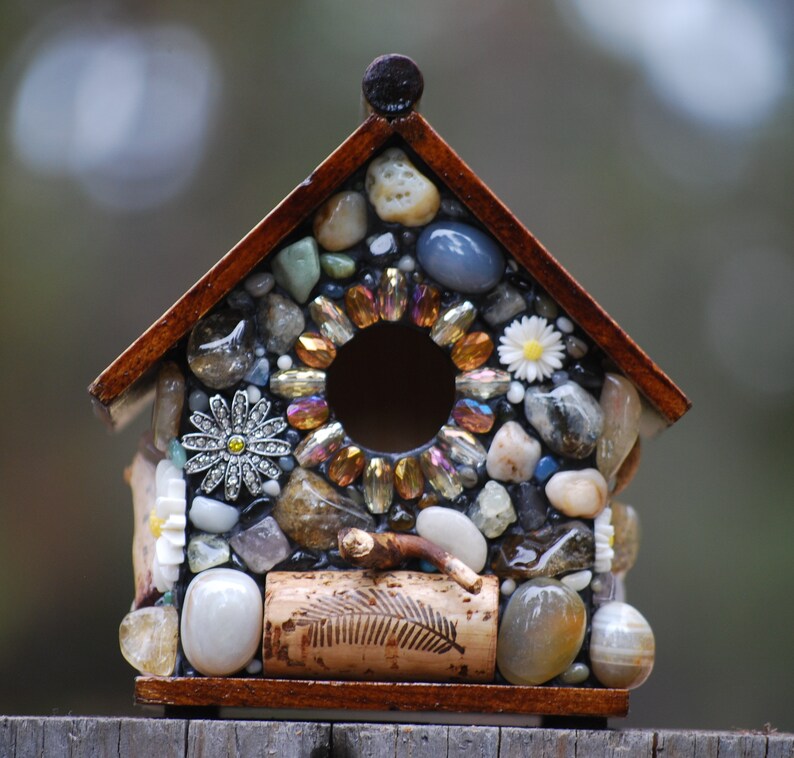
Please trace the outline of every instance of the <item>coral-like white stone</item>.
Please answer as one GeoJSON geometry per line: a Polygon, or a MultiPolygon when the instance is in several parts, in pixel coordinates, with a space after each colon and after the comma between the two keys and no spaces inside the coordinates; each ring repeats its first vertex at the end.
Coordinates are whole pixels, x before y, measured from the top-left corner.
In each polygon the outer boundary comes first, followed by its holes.
{"type": "Polygon", "coordinates": [[[450,508],[438,506],[432,506],[420,511],[416,521],[416,530],[419,535],[432,542],[458,558],[478,574],[484,568],[487,558],[488,549],[487,542],[478,528],[467,516],[450,508]]]}
{"type": "Polygon", "coordinates": [[[608,492],[606,480],[596,469],[589,468],[580,470],[558,472],[551,477],[545,488],[546,495],[553,506],[566,515],[573,518],[595,518],[604,508],[607,502],[608,492]]]}
{"type": "Polygon", "coordinates": [[[593,614],[590,647],[590,655],[593,674],[606,687],[631,689],[639,686],[647,679],[652,670],[655,657],[655,642],[652,630],[646,619],[635,608],[623,602],[613,601],[603,605],[593,614]]]}
{"type": "Polygon", "coordinates": [[[435,185],[422,175],[399,148],[389,148],[371,162],[366,174],[366,190],[378,216],[384,221],[400,223],[406,226],[422,226],[429,223],[435,217],[440,205],[440,195],[435,185]]]}
{"type": "Polygon", "coordinates": [[[528,435],[526,431],[515,421],[508,421],[498,430],[493,439],[488,452],[486,462],[486,468],[490,477],[499,481],[516,482],[528,481],[532,476],[541,454],[541,447],[539,442],[528,435]]]}
{"type": "Polygon", "coordinates": [[[181,630],[181,641],[185,655],[192,666],[201,673],[210,676],[228,676],[242,669],[254,656],[261,642],[263,607],[260,591],[255,581],[247,574],[232,569],[216,568],[205,571],[194,578],[187,589],[182,609],[181,630]]]}

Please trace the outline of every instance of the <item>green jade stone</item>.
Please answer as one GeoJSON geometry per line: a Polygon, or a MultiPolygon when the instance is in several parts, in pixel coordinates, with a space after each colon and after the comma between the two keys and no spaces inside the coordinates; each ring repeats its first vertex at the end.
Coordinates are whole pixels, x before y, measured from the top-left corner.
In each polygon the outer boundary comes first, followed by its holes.
{"type": "Polygon", "coordinates": [[[325,254],[320,257],[320,264],[324,272],[330,277],[334,279],[343,279],[351,277],[355,274],[356,266],[355,262],[350,256],[342,254],[325,254]]]}
{"type": "Polygon", "coordinates": [[[184,468],[187,460],[187,452],[178,439],[174,438],[168,442],[166,454],[175,467],[180,470],[184,468]]]}
{"type": "Polygon", "coordinates": [[[272,272],[278,285],[288,292],[298,303],[305,303],[320,277],[320,264],[317,244],[313,237],[306,237],[282,249],[274,258],[272,264],[272,272]]]}

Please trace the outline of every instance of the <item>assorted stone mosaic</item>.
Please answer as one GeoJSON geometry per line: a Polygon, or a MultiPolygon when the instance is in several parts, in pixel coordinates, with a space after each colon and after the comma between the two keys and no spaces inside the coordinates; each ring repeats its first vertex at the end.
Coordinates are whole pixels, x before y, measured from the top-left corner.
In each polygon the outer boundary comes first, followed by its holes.
{"type": "MultiPolygon", "coordinates": [[[[262,595],[267,572],[347,569],[336,544],[340,528],[416,533],[442,547],[476,572],[497,574],[502,584],[497,654],[498,678],[513,684],[634,687],[646,679],[653,664],[653,635],[644,618],[622,600],[622,579],[638,557],[639,525],[635,509],[612,498],[629,483],[637,468],[643,400],[594,343],[419,161],[397,146],[376,155],[190,332],[160,367],[148,455],[157,468],[149,526],[156,541],[150,572],[160,597],[153,607],[135,608],[123,621],[120,634],[123,654],[138,671],[159,675],[261,675],[262,595]],[[396,329],[409,329],[443,353],[454,378],[446,421],[430,436],[403,450],[379,449],[349,435],[326,389],[349,344],[368,329],[388,344],[396,329]]],[[[387,368],[396,377],[420,376],[419,387],[436,380],[409,361],[387,368]]],[[[431,565],[410,559],[403,568],[434,572],[431,565]]],[[[363,384],[374,365],[356,369],[363,384]]],[[[386,410],[393,400],[386,392],[378,400],[386,410]]]]}

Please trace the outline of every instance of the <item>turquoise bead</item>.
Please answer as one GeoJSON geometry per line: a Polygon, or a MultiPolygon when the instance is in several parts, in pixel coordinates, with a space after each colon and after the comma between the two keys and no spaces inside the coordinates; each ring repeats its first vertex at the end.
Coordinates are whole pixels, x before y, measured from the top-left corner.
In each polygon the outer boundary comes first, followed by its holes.
{"type": "Polygon", "coordinates": [[[499,283],[504,272],[505,262],[503,254],[495,241],[477,228],[458,222],[446,221],[434,223],[425,228],[418,240],[416,248],[419,262],[429,276],[445,287],[467,294],[480,294],[490,291],[499,283]]]}
{"type": "Polygon", "coordinates": [[[167,450],[167,456],[177,469],[183,469],[187,460],[187,452],[180,442],[175,438],[168,443],[167,450]]]}

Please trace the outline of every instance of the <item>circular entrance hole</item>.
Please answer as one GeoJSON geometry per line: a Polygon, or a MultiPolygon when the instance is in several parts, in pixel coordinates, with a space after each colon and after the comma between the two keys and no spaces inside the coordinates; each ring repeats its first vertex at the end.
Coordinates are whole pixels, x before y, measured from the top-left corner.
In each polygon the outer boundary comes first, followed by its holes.
{"type": "Polygon", "coordinates": [[[406,452],[428,442],[448,420],[455,398],[455,367],[448,355],[425,334],[409,327],[397,324],[376,324],[362,331],[339,349],[336,359],[327,372],[326,397],[330,406],[348,434],[356,443],[371,450],[386,452],[406,452]]]}

